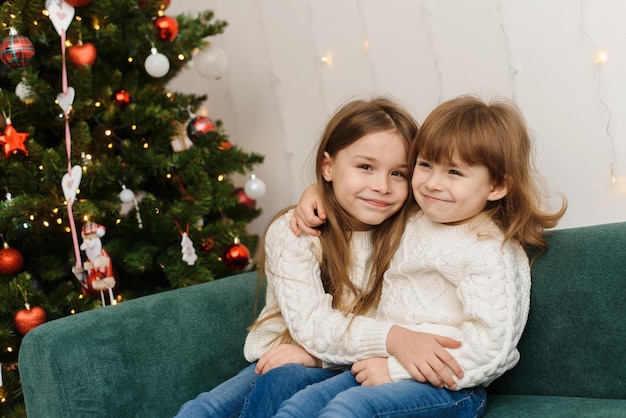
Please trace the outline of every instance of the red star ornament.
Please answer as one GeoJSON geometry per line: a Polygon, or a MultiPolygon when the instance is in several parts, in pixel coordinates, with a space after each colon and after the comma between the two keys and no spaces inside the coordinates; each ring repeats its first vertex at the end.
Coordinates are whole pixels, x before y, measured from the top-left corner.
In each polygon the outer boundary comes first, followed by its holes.
{"type": "Polygon", "coordinates": [[[17,152],[21,152],[28,157],[28,151],[26,148],[25,143],[30,134],[26,133],[21,133],[16,130],[13,127],[9,118],[6,118],[6,127],[3,135],[0,135],[0,145],[3,149],[5,158],[7,158],[13,154],[16,154],[17,152]]]}

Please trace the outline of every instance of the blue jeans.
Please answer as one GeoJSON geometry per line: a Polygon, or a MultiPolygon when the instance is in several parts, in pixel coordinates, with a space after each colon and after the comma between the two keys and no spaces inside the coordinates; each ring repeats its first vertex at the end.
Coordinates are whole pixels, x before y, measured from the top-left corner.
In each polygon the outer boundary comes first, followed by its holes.
{"type": "Polygon", "coordinates": [[[290,364],[274,369],[263,375],[256,374],[254,370],[256,362],[243,369],[240,373],[211,390],[200,394],[196,398],[185,403],[180,409],[175,418],[228,417],[271,417],[283,401],[289,398],[298,391],[308,385],[319,382],[335,375],[341,372],[319,368],[309,368],[295,364],[290,364]]]}
{"type": "Polygon", "coordinates": [[[373,417],[481,417],[486,406],[486,392],[482,386],[456,391],[436,388],[432,385],[411,380],[405,380],[371,387],[359,385],[349,370],[327,380],[312,385],[300,391],[282,404],[275,417],[323,417],[328,418],[373,417]]]}

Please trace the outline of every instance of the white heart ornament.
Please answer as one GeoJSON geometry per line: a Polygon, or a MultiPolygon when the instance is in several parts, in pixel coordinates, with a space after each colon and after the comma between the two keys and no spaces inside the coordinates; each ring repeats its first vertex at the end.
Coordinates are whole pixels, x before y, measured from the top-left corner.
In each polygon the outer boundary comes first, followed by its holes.
{"type": "Polygon", "coordinates": [[[61,36],[64,31],[65,33],[73,20],[75,12],[74,7],[69,4],[65,2],[60,2],[58,3],[53,1],[47,4],[47,9],[49,13],[49,17],[58,34],[61,36]]]}
{"type": "Polygon", "coordinates": [[[82,176],[82,169],[79,165],[74,165],[71,170],[70,173],[66,173],[63,177],[61,182],[63,191],[65,198],[69,203],[73,203],[76,197],[76,192],[79,187],[82,176]]]}
{"type": "Polygon", "coordinates": [[[59,105],[66,115],[69,114],[70,108],[72,106],[75,96],[75,89],[69,86],[66,93],[59,93],[56,98],[57,104],[59,105]]]}

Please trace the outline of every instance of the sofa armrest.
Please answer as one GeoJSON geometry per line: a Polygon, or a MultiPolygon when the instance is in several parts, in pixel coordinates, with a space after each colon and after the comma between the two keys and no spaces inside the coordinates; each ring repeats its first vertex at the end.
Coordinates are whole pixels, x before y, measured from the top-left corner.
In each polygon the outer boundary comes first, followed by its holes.
{"type": "Polygon", "coordinates": [[[52,321],[35,328],[24,337],[19,354],[19,367],[28,418],[46,417],[139,416],[151,417],[172,416],[184,402],[209,389],[235,374],[247,364],[242,353],[247,328],[255,319],[254,310],[257,286],[257,272],[250,272],[202,284],[143,297],[52,321]]]}

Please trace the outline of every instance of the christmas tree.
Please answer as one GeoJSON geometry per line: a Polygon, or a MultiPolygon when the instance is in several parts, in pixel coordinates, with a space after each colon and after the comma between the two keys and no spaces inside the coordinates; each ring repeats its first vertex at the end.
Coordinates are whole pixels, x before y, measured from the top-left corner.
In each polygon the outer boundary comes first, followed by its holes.
{"type": "Polygon", "coordinates": [[[169,0],[51,0],[45,1],[13,0],[0,2],[0,19],[5,33],[0,44],[0,123],[0,180],[4,198],[0,202],[0,359],[3,379],[0,385],[0,410],[3,416],[23,416],[17,357],[22,336],[42,322],[151,293],[217,279],[254,267],[250,254],[254,254],[258,237],[246,233],[246,225],[261,213],[254,201],[263,195],[265,185],[252,174],[253,167],[263,161],[262,155],[248,153],[231,143],[221,120],[197,113],[208,97],[170,92],[166,84],[187,65],[214,83],[224,73],[225,53],[210,42],[210,37],[222,32],[228,23],[215,19],[212,12],[168,16],[169,0]],[[250,178],[243,187],[233,184],[235,172],[250,178]]]}

